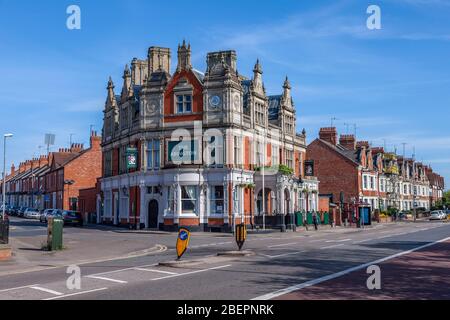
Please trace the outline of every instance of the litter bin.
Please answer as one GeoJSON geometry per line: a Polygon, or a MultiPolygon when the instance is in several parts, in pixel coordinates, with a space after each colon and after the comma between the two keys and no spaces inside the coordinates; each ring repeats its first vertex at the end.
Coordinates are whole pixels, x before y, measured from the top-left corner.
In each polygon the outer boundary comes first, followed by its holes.
{"type": "Polygon", "coordinates": [[[326,225],[328,225],[330,223],[329,220],[329,214],[330,213],[326,212],[324,214],[323,224],[326,225]]]}
{"type": "Polygon", "coordinates": [[[9,220],[7,219],[3,220],[2,218],[0,221],[0,244],[8,244],[9,242],[9,220]]]}
{"type": "Polygon", "coordinates": [[[295,216],[296,218],[296,226],[298,227],[303,226],[303,216],[301,212],[296,212],[295,216]]]}
{"type": "Polygon", "coordinates": [[[47,249],[50,251],[58,250],[62,250],[63,248],[63,229],[64,223],[63,219],[57,218],[49,218],[48,221],[48,226],[47,249]]]}
{"type": "Polygon", "coordinates": [[[312,225],[313,223],[313,214],[312,212],[308,212],[307,215],[307,223],[308,225],[312,225]]]}

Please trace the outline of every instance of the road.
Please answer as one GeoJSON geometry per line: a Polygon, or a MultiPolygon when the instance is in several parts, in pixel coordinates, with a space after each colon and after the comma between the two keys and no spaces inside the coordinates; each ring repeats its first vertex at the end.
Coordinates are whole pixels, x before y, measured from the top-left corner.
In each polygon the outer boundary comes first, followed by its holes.
{"type": "MultiPolygon", "coordinates": [[[[445,283],[450,265],[449,247],[450,223],[424,221],[415,223],[407,222],[383,225],[366,229],[328,229],[317,232],[312,231],[291,233],[250,234],[244,248],[254,252],[254,256],[234,258],[216,258],[217,252],[236,249],[231,235],[199,233],[193,233],[191,247],[183,259],[201,261],[185,268],[161,267],[158,262],[173,260],[175,253],[173,234],[133,234],[134,237],[147,237],[165,247],[164,251],[126,259],[119,259],[79,265],[81,269],[81,289],[69,290],[66,285],[68,276],[66,267],[50,267],[37,272],[29,272],[0,276],[0,299],[166,299],[170,300],[223,299],[239,300],[258,299],[334,299],[343,297],[353,290],[352,298],[367,298],[380,297],[389,299],[418,298],[449,299],[448,292],[444,290],[433,290],[426,277],[433,277],[433,283],[445,283]],[[381,290],[371,291],[366,288],[367,273],[365,273],[367,266],[375,263],[380,266],[383,285],[381,290]],[[395,273],[406,272],[410,275],[417,275],[420,268],[422,281],[415,283],[415,295],[391,291],[393,286],[406,289],[411,287],[410,278],[395,273]],[[334,294],[330,294],[330,288],[340,289],[334,294]]],[[[35,231],[19,230],[31,236],[35,231]]]]}

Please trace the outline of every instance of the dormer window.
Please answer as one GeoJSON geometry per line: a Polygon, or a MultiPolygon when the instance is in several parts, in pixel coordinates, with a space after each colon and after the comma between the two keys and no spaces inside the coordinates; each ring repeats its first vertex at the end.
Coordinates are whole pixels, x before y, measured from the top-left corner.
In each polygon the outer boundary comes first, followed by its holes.
{"type": "Polygon", "coordinates": [[[192,113],[192,95],[184,94],[183,95],[179,94],[181,95],[176,95],[176,114],[192,113]]]}

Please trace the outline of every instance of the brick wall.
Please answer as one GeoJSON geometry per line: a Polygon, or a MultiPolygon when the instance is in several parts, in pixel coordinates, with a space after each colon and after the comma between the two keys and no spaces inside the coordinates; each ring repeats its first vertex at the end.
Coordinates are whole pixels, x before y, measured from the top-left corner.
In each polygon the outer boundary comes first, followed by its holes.
{"type": "Polygon", "coordinates": [[[91,148],[84,152],[79,156],[65,165],[64,170],[64,180],[73,180],[74,184],[69,186],[65,185],[63,206],[65,210],[69,209],[69,198],[78,198],[80,190],[95,187],[97,180],[102,174],[102,153],[100,145],[100,137],[91,137],[91,148]]]}
{"type": "Polygon", "coordinates": [[[340,192],[344,191],[344,201],[349,202],[351,197],[357,197],[358,193],[358,170],[355,163],[354,164],[343,156],[334,151],[324,143],[317,139],[307,147],[306,159],[314,161],[315,171],[319,181],[320,181],[320,194],[333,194],[333,202],[339,202],[340,196],[340,192]]]}

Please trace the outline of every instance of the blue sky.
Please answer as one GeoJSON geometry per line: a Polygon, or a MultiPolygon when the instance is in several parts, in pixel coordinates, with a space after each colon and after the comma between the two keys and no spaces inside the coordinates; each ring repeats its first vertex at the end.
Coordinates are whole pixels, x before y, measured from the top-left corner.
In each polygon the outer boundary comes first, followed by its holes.
{"type": "Polygon", "coordinates": [[[145,58],[148,46],[169,46],[173,51],[172,66],[176,65],[176,47],[184,38],[192,44],[193,65],[204,72],[206,52],[231,48],[237,51],[239,72],[249,76],[257,57],[261,60],[268,94],[280,94],[285,74],[290,77],[298,116],[298,131],[305,127],[310,142],[316,137],[320,126],[329,126],[332,117],[336,117],[335,124],[341,133],[353,133],[353,124],[357,125],[357,138],[403,153],[402,142],[406,143],[406,155],[411,156],[415,147],[417,159],[429,164],[446,178],[446,184],[450,185],[450,21],[450,0],[297,1],[293,0],[269,1],[148,1],[140,0],[118,1],[34,1],[0,0],[0,131],[15,133],[8,150],[8,165],[38,155],[46,132],[56,133],[58,147],[67,147],[72,133],[74,142],[88,143],[90,125],[100,132],[108,77],[112,75],[118,93],[121,88],[123,67],[134,57],[145,58]],[[66,9],[71,3],[81,7],[82,29],[70,31],[66,27],[66,9]],[[366,8],[372,4],[380,5],[382,17],[382,30],[366,29],[366,8]]]}

